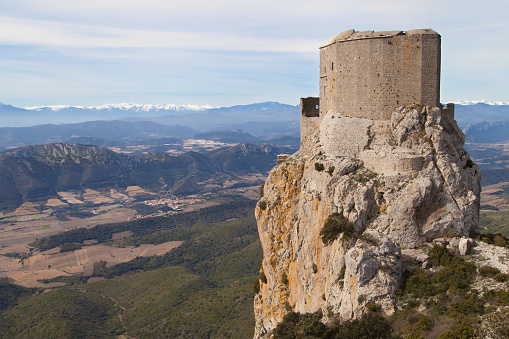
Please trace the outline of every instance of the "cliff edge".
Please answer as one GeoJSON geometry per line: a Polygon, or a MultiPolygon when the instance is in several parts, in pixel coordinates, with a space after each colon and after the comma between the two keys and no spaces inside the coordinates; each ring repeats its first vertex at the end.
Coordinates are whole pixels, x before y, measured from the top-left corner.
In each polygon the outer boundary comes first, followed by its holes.
{"type": "Polygon", "coordinates": [[[255,296],[256,338],[267,337],[289,311],[308,313],[322,309],[324,323],[333,315],[339,315],[343,319],[359,318],[369,303],[377,303],[385,314],[393,313],[395,292],[400,288],[402,272],[402,252],[424,245],[436,238],[468,237],[470,231],[477,229],[480,203],[480,171],[463,148],[465,137],[454,120],[454,107],[413,106],[401,106],[393,111],[390,120],[372,120],[342,115],[331,111],[319,122],[323,125],[310,130],[302,141],[300,150],[273,168],[262,188],[263,194],[256,207],[256,216],[264,256],[260,270],[260,292],[255,296]],[[342,156],[350,152],[356,156],[342,156]]]}

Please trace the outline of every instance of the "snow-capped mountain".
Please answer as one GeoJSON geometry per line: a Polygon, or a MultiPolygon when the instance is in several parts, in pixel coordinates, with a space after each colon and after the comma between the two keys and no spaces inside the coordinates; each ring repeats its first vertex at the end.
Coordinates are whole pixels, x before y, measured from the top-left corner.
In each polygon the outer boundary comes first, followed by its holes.
{"type": "Polygon", "coordinates": [[[260,103],[227,107],[217,107],[209,105],[180,105],[170,104],[160,105],[125,103],[94,106],[72,106],[66,105],[17,107],[0,103],[0,127],[22,127],[46,124],[67,124],[98,120],[114,120],[145,121],[149,120],[165,124],[180,124],[203,130],[209,130],[210,124],[225,123],[233,124],[251,121],[269,121],[273,122],[290,120],[298,122],[299,114],[298,106],[288,105],[275,102],[260,103]]]}
{"type": "Polygon", "coordinates": [[[494,102],[484,100],[474,101],[476,100],[472,101],[453,101],[452,103],[456,104],[457,105],[467,106],[479,104],[484,104],[494,106],[505,106],[503,105],[509,106],[509,102],[496,101],[494,102]]]}
{"type": "Polygon", "coordinates": [[[77,106],[61,105],[45,106],[23,107],[21,108],[28,110],[33,110],[37,111],[46,110],[57,111],[73,109],[84,110],[119,110],[137,112],[162,111],[203,111],[209,109],[218,108],[217,106],[205,105],[179,105],[171,104],[161,105],[125,103],[120,103],[118,104],[108,104],[96,106],[77,106]]]}

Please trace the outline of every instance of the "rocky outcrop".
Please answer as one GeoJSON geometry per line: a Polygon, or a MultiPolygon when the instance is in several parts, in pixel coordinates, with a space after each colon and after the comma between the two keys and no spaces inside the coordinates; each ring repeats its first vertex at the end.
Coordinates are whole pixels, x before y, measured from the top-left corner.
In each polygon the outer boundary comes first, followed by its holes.
{"type": "MultiPolygon", "coordinates": [[[[415,248],[438,237],[466,237],[478,224],[480,185],[480,172],[463,147],[465,137],[454,121],[452,106],[446,107],[399,107],[392,115],[391,121],[362,122],[358,127],[365,130],[355,135],[366,135],[359,150],[354,150],[360,157],[342,156],[336,153],[329,142],[322,140],[318,130],[307,135],[299,151],[278,164],[270,173],[263,187],[263,196],[255,209],[264,256],[261,268],[267,282],[261,281],[260,292],[255,298],[256,338],[267,336],[289,310],[304,313],[322,309],[325,321],[335,313],[345,319],[358,317],[365,312],[367,305],[375,303],[387,314],[392,313],[394,296],[400,284],[402,271],[401,250],[415,248]],[[351,230],[338,232],[335,241],[323,242],[320,233],[330,215],[344,216],[351,224],[351,230]],[[395,167],[388,169],[383,157],[394,159],[395,167]],[[419,166],[405,166],[409,158],[418,160],[419,166]]],[[[354,118],[345,119],[352,128],[356,127],[354,118]]],[[[348,139],[348,133],[336,137],[348,139]]]]}

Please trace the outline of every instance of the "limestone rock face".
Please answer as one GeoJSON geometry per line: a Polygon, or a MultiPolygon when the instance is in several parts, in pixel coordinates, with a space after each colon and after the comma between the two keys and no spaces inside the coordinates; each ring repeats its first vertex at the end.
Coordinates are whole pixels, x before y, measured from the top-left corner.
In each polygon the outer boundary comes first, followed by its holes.
{"type": "MultiPolygon", "coordinates": [[[[330,142],[331,134],[322,141],[319,130],[306,136],[299,151],[278,164],[270,173],[264,185],[264,193],[256,208],[256,216],[264,257],[261,268],[267,280],[260,283],[260,292],[255,296],[256,338],[267,337],[287,312],[314,312],[321,308],[326,322],[329,315],[338,314],[345,319],[358,317],[365,312],[366,305],[376,302],[386,314],[392,313],[394,296],[401,282],[401,249],[415,248],[438,237],[446,238],[468,236],[469,231],[477,226],[480,201],[480,171],[463,148],[465,138],[453,119],[453,106],[445,109],[435,107],[400,107],[393,113],[391,121],[375,121],[371,124],[363,120],[358,127],[363,130],[362,147],[358,150],[359,158],[338,154],[330,142]],[[324,245],[320,232],[328,218],[336,212],[350,221],[353,229],[347,234],[339,233],[333,242],[324,245]],[[390,159],[388,168],[385,158],[390,159]]],[[[344,119],[352,128],[356,128],[355,119],[344,119]]],[[[347,140],[344,149],[351,150],[347,140]]],[[[338,135],[339,139],[349,135],[338,135]]]]}

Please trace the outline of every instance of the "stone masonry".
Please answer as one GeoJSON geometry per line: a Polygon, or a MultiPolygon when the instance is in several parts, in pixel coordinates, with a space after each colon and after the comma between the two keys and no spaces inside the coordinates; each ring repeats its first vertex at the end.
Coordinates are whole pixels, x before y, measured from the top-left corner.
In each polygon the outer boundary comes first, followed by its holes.
{"type": "MultiPolygon", "coordinates": [[[[439,107],[440,77],[440,35],[431,29],[418,29],[407,31],[359,32],[349,30],[333,37],[320,47],[320,97],[301,98],[301,141],[318,129],[321,141],[327,154],[338,156],[346,156],[362,160],[369,169],[388,175],[401,172],[421,170],[423,158],[410,149],[396,148],[382,152],[377,151],[377,144],[384,145],[387,140],[387,134],[392,128],[391,117],[397,107],[409,106],[422,107],[439,107]]],[[[445,113],[454,115],[452,104],[445,113]]]]}

